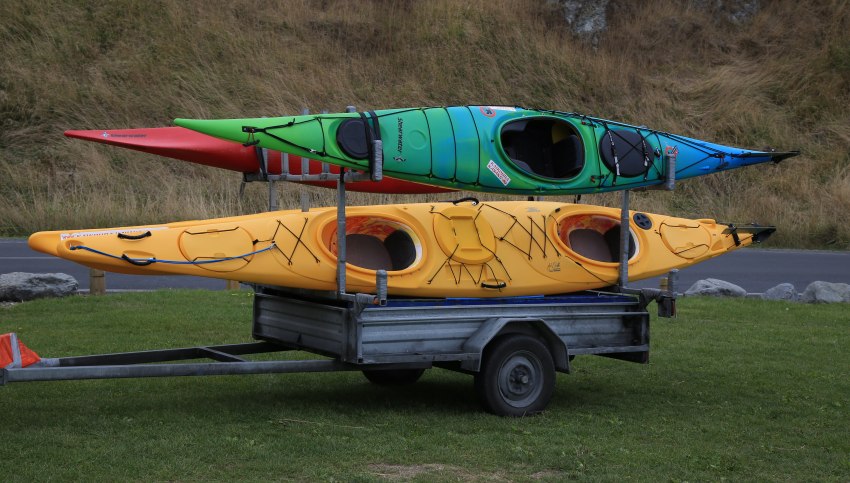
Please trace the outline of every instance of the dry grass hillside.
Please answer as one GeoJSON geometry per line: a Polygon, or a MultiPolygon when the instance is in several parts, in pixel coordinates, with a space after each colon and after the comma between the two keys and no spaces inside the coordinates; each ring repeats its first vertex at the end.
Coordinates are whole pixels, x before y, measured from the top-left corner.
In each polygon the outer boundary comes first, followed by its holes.
{"type": "MultiPolygon", "coordinates": [[[[62,137],[63,130],[166,126],[175,117],[252,117],[295,113],[304,108],[338,110],[351,103],[362,109],[443,104],[516,104],[579,111],[733,145],[803,150],[803,155],[776,166],[760,166],[682,182],[675,193],[650,192],[633,195],[636,208],[733,221],[759,221],[780,227],[770,246],[850,249],[850,11],[847,1],[770,0],[747,24],[737,24],[683,0],[611,1],[607,29],[595,48],[571,35],[558,9],[541,0],[333,1],[231,2],[129,0],[97,3],[80,0],[0,1],[0,235],[25,235],[35,230],[147,223],[260,211],[265,203],[265,187],[254,183],[239,199],[240,175],[62,137]]],[[[420,197],[352,196],[355,203],[426,200],[420,197]]],[[[281,187],[283,204],[297,206],[299,188],[281,187]]],[[[310,190],[315,204],[333,204],[333,191],[310,190]]],[[[616,204],[616,195],[583,197],[585,203],[616,204]]]]}

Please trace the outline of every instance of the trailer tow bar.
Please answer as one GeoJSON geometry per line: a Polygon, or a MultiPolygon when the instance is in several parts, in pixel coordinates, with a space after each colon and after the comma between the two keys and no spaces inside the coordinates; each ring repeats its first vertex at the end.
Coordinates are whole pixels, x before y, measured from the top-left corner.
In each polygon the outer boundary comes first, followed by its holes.
{"type": "MultiPolygon", "coordinates": [[[[14,382],[156,377],[230,375],[286,373],[326,372],[362,370],[370,366],[352,364],[333,359],[251,361],[238,356],[292,350],[287,347],[266,342],[251,343],[132,352],[47,359],[42,359],[43,364],[20,368],[8,368],[0,370],[0,386],[14,382]],[[162,363],[194,359],[212,359],[212,362],[162,363]]],[[[392,369],[392,365],[382,364],[380,369],[392,369]]]]}

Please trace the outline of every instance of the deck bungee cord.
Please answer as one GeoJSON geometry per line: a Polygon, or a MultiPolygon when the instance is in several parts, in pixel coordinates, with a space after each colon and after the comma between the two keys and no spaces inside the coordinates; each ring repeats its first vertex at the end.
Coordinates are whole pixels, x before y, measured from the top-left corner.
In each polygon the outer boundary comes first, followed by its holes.
{"type": "Polygon", "coordinates": [[[299,245],[303,246],[318,264],[320,262],[319,258],[315,255],[311,249],[304,243],[302,239],[304,232],[309,220],[304,217],[300,232],[296,235],[291,229],[279,220],[276,220],[277,225],[273,234],[266,242],[271,241],[275,248],[287,261],[291,265],[292,265],[295,252],[299,245]],[[295,243],[289,255],[288,255],[274,242],[281,227],[282,227],[295,239],[295,243]]]}
{"type": "Polygon", "coordinates": [[[316,122],[322,127],[322,118],[316,118],[314,119],[297,122],[294,119],[287,123],[263,128],[248,126],[243,126],[242,131],[248,134],[248,140],[242,145],[247,146],[255,146],[259,144],[260,140],[255,138],[255,133],[261,133],[289,146],[306,151],[312,154],[325,157],[330,157],[342,161],[345,159],[330,155],[326,151],[326,141],[324,135],[324,129],[321,129],[322,135],[322,150],[313,149],[296,143],[268,131],[273,129],[280,130],[297,125],[316,122]]]}
{"type": "MultiPolygon", "coordinates": [[[[479,267],[479,275],[476,277],[469,268],[468,264],[461,262],[456,262],[452,263],[452,259],[459,245],[454,251],[444,259],[443,263],[439,266],[432,276],[427,280],[427,284],[431,284],[444,268],[448,268],[456,285],[460,285],[463,279],[463,272],[469,274],[470,280],[475,284],[479,284],[484,288],[501,289],[507,287],[507,282],[500,280],[493,269],[488,262],[477,264],[479,267]],[[486,268],[497,282],[496,286],[482,282],[486,268]],[[454,267],[458,267],[456,273],[454,267]]],[[[507,278],[507,281],[513,281],[504,265],[499,262],[507,278]]]]}
{"type": "MultiPolygon", "coordinates": [[[[320,117],[298,121],[293,118],[298,116],[288,116],[294,119],[282,124],[264,127],[258,127],[246,125],[241,127],[243,132],[248,134],[248,139],[242,144],[245,146],[255,146],[259,144],[261,140],[255,138],[255,134],[260,133],[270,137],[286,145],[303,150],[318,156],[326,157],[345,162],[344,158],[327,153],[327,141],[322,121],[324,119],[352,119],[349,116],[325,114],[320,117]],[[272,132],[269,130],[282,130],[300,125],[308,124],[311,123],[318,123],[322,137],[322,146],[321,150],[301,145],[272,132]]],[[[390,114],[377,115],[374,111],[369,111],[369,117],[364,113],[358,113],[366,128],[371,134],[367,132],[367,137],[376,135],[375,139],[380,140],[380,130],[378,122],[379,118],[389,116],[390,114]],[[376,124],[370,127],[368,121],[370,115],[376,124]]],[[[391,114],[397,114],[410,111],[423,110],[429,108],[412,108],[404,111],[394,112],[391,114]]]]}
{"type": "Polygon", "coordinates": [[[130,257],[125,254],[120,256],[112,254],[83,245],[78,245],[70,246],[68,249],[72,251],[83,250],[111,258],[125,261],[136,266],[146,266],[157,263],[176,265],[203,265],[223,262],[240,259],[247,262],[246,258],[274,249],[276,246],[273,241],[270,246],[241,255],[204,260],[174,260],[158,259],[154,257],[144,258],[136,258],[130,257]]]}
{"type": "MultiPolygon", "coordinates": [[[[484,288],[501,289],[506,286],[506,282],[500,280],[493,269],[487,261],[472,265],[479,265],[480,268],[478,277],[474,276],[469,268],[467,263],[453,259],[460,248],[460,243],[459,241],[427,282],[430,285],[444,267],[448,268],[456,285],[460,284],[462,277],[464,271],[468,273],[474,284],[480,284],[484,288]],[[485,268],[489,270],[494,279],[498,281],[496,285],[487,284],[482,282],[484,275],[485,268]],[[453,260],[458,267],[458,271],[456,275],[452,264],[453,260]]],[[[512,280],[511,276],[502,260],[494,250],[486,246],[481,236],[477,223],[478,218],[481,214],[481,209],[488,204],[481,204],[477,198],[471,197],[467,197],[458,200],[450,201],[454,206],[458,206],[460,202],[470,201],[473,206],[477,206],[475,215],[472,220],[472,226],[476,235],[479,247],[486,251],[497,261],[504,272],[508,282],[512,280]]],[[[440,211],[435,211],[436,206],[431,206],[430,214],[440,216],[450,221],[453,219],[440,211]]]]}
{"type": "MultiPolygon", "coordinates": [[[[554,249],[554,245],[545,232],[545,227],[541,227],[534,222],[532,217],[528,215],[530,229],[523,226],[518,217],[505,211],[485,203],[481,208],[489,208],[510,218],[512,223],[501,236],[497,236],[497,239],[515,248],[527,256],[529,260],[532,258],[532,249],[535,244],[541,251],[544,259],[548,257],[546,250],[548,244],[552,244],[554,249]],[[514,226],[519,226],[525,233],[529,235],[529,247],[527,251],[514,244],[505,237],[513,231],[514,226]],[[534,234],[534,226],[537,226],[544,238],[543,245],[537,240],[534,234]]],[[[543,224],[545,225],[552,213],[543,215],[544,219],[543,224]]],[[[556,256],[562,256],[555,250],[556,256]]]]}

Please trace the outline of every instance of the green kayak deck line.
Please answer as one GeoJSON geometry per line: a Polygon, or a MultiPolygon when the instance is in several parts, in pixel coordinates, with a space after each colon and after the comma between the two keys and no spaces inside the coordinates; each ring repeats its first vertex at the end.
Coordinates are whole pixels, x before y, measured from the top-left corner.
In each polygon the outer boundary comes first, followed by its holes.
{"type": "Polygon", "coordinates": [[[396,178],[454,189],[528,195],[555,195],[593,193],[644,187],[764,162],[776,162],[797,155],[799,151],[779,152],[751,150],[721,145],[655,130],[575,113],[501,106],[454,106],[379,110],[366,112],[216,120],[175,119],[176,125],[221,138],[308,157],[355,170],[370,171],[374,140],[382,141],[383,174],[396,178]]]}

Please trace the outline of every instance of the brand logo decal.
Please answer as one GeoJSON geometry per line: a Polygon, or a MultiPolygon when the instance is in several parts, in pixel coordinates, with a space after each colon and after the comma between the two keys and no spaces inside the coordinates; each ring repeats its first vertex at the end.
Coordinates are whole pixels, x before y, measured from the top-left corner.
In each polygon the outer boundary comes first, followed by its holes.
{"type": "Polygon", "coordinates": [[[402,118],[398,116],[397,121],[398,132],[397,151],[401,155],[403,148],[403,126],[404,122],[402,118]]]}
{"type": "Polygon", "coordinates": [[[557,262],[553,262],[549,263],[547,268],[548,272],[560,272],[561,270],[559,261],[555,261],[557,262]]]}
{"type": "Polygon", "coordinates": [[[487,165],[487,168],[497,177],[504,186],[506,186],[511,182],[511,178],[491,159],[487,165]]]}
{"type": "Polygon", "coordinates": [[[100,136],[105,139],[110,138],[143,138],[147,137],[147,134],[141,134],[143,133],[137,134],[111,134],[105,130],[100,136]]]}
{"type": "Polygon", "coordinates": [[[162,226],[160,227],[149,227],[128,229],[110,230],[94,231],[86,232],[66,233],[60,234],[60,240],[75,239],[79,238],[94,237],[113,235],[116,235],[122,233],[131,233],[164,230],[169,227],[162,226]]]}

